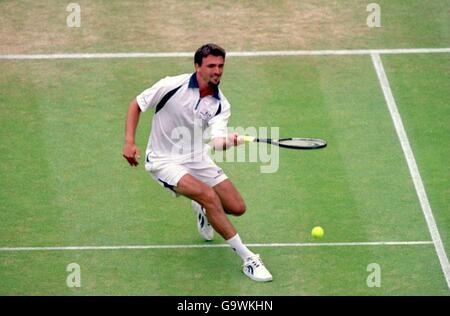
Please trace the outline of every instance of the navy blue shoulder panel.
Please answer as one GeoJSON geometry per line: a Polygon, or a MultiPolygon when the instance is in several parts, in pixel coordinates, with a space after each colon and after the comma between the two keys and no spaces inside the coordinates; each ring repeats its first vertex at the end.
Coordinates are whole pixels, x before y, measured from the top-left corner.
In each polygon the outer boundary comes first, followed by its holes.
{"type": "Polygon", "coordinates": [[[219,103],[219,106],[217,111],[214,116],[216,116],[221,113],[221,103],[219,103]]]}
{"type": "Polygon", "coordinates": [[[170,91],[165,95],[164,96],[157,105],[156,107],[155,114],[161,110],[165,105],[170,98],[180,89],[182,85],[181,85],[170,91]]]}

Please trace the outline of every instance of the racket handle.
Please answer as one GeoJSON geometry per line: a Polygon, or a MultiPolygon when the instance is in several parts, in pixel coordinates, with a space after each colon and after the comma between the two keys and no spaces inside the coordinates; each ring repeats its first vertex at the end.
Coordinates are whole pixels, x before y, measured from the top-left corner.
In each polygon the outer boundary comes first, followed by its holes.
{"type": "Polygon", "coordinates": [[[241,138],[239,139],[242,140],[244,142],[253,142],[255,139],[255,137],[246,135],[241,135],[237,137],[241,138]]]}

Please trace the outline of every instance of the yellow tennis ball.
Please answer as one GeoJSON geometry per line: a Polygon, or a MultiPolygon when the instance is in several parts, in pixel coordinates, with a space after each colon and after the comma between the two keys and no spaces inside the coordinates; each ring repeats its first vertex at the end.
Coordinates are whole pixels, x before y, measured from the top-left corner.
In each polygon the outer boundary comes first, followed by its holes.
{"type": "Polygon", "coordinates": [[[313,228],[311,234],[313,238],[322,238],[324,234],[324,231],[322,227],[318,226],[317,226],[313,228]]]}

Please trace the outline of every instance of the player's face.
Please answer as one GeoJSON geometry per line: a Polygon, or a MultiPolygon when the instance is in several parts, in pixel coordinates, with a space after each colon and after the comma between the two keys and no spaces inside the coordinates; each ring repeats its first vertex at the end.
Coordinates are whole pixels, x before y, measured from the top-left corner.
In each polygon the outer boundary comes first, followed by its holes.
{"type": "Polygon", "coordinates": [[[202,78],[203,82],[211,86],[215,86],[219,85],[221,77],[223,73],[224,67],[224,61],[223,57],[219,56],[208,55],[208,56],[203,58],[201,67],[197,63],[195,66],[197,73],[199,73],[201,78],[202,78]]]}

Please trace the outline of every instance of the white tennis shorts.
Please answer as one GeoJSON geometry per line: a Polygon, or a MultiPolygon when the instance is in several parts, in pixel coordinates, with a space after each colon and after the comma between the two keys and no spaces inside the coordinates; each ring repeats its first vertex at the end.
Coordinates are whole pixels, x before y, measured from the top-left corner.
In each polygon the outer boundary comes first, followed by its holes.
{"type": "Polygon", "coordinates": [[[228,178],[222,169],[214,163],[214,161],[209,156],[205,156],[201,161],[191,161],[182,163],[174,162],[156,162],[154,161],[145,163],[145,169],[160,185],[169,190],[177,197],[180,195],[174,190],[179,181],[184,175],[189,174],[199,180],[211,187],[213,187],[228,178]]]}

